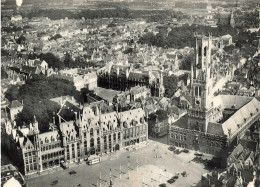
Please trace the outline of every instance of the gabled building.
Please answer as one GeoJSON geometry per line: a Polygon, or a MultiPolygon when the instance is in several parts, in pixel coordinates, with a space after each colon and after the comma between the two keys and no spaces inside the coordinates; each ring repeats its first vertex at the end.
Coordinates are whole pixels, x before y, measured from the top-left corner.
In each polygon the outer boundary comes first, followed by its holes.
{"type": "Polygon", "coordinates": [[[20,170],[26,175],[29,175],[35,173],[40,173],[50,168],[54,168],[64,163],[68,164],[72,162],[80,162],[92,155],[96,154],[101,156],[109,152],[114,152],[128,146],[137,144],[144,143],[148,140],[148,126],[145,120],[145,113],[143,109],[137,108],[121,112],[112,109],[114,108],[107,105],[103,102],[95,102],[80,108],[67,101],[62,106],[58,114],[59,121],[56,123],[54,118],[51,124],[48,132],[41,133],[38,129],[38,123],[35,117],[33,123],[29,124],[29,127],[17,127],[15,123],[11,124],[7,122],[3,137],[4,141],[3,143],[12,160],[18,165],[20,170]]]}

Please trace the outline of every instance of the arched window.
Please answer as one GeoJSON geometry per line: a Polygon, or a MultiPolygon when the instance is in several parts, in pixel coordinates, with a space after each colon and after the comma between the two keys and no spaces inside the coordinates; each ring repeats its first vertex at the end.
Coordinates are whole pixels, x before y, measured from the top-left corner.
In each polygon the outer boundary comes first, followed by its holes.
{"type": "Polygon", "coordinates": [[[116,141],[116,134],[113,135],[113,140],[116,141]]]}
{"type": "Polygon", "coordinates": [[[111,135],[109,135],[109,141],[111,141],[111,135]]]}
{"type": "Polygon", "coordinates": [[[118,135],[118,139],[120,142],[121,135],[119,131],[118,135]]]}
{"type": "Polygon", "coordinates": [[[105,135],[104,138],[103,137],[105,144],[107,141],[107,137],[105,135]]]}

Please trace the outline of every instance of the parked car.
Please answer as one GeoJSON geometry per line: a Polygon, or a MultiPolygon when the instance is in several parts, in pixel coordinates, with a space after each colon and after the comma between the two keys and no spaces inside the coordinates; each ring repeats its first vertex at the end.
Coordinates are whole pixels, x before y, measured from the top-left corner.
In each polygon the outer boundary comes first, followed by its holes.
{"type": "Polygon", "coordinates": [[[177,148],[171,146],[171,147],[168,148],[168,150],[173,151],[177,148]]]}
{"type": "Polygon", "coordinates": [[[173,179],[178,179],[178,175],[176,175],[171,178],[173,179]]]}
{"type": "Polygon", "coordinates": [[[185,153],[189,153],[189,150],[188,149],[184,149],[183,152],[185,153]]]}
{"type": "Polygon", "coordinates": [[[180,154],[182,152],[178,149],[177,149],[175,150],[174,151],[175,154],[180,154]]]}
{"type": "Polygon", "coordinates": [[[164,183],[162,184],[160,184],[159,187],[166,187],[168,186],[164,183]]]}
{"type": "Polygon", "coordinates": [[[175,182],[175,180],[174,179],[170,179],[166,181],[170,184],[171,184],[175,182]]]}
{"type": "Polygon", "coordinates": [[[68,173],[71,175],[78,173],[77,172],[73,170],[68,173]]]}
{"type": "Polygon", "coordinates": [[[195,152],[194,155],[199,156],[203,156],[203,153],[201,153],[195,152]]]}
{"type": "Polygon", "coordinates": [[[54,180],[56,181],[53,181],[51,185],[55,185],[58,184],[58,180],[54,180]]]}

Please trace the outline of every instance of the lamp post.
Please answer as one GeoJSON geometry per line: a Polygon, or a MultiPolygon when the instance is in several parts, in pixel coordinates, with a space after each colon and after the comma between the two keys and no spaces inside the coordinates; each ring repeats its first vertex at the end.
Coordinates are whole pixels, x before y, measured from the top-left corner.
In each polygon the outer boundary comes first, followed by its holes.
{"type": "Polygon", "coordinates": [[[101,187],[101,173],[100,171],[99,183],[99,187],[101,187]]]}
{"type": "Polygon", "coordinates": [[[121,180],[121,162],[120,164],[120,176],[119,174],[121,180]]]}

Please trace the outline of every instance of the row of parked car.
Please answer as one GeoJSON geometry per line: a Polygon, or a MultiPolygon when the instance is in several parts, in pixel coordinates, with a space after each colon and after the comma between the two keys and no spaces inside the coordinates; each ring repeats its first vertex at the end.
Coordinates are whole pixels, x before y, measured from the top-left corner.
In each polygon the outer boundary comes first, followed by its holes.
{"type": "MultiPolygon", "coordinates": [[[[185,171],[181,172],[183,173],[178,173],[168,180],[167,179],[167,183],[172,184],[179,178],[179,174],[180,174],[184,177],[187,177],[187,172],[185,171]]],[[[159,187],[164,187],[168,186],[164,183],[162,184],[160,184],[159,187]]]]}
{"type": "Polygon", "coordinates": [[[177,147],[172,146],[168,148],[168,150],[172,151],[176,154],[180,154],[181,152],[188,153],[189,153],[189,150],[187,149],[180,149],[182,150],[175,148],[177,147]]]}

